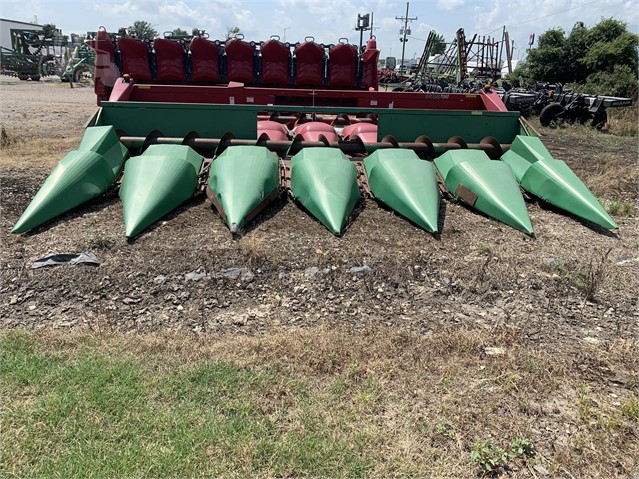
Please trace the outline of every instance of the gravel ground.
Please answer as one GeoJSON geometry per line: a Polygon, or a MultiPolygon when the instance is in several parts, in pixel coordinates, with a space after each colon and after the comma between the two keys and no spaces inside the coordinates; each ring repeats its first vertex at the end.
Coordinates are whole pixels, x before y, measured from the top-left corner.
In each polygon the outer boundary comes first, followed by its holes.
{"type": "Polygon", "coordinates": [[[624,216],[616,215],[620,230],[612,234],[535,202],[527,204],[537,236],[533,239],[456,203],[443,201],[444,226],[440,235],[430,235],[370,199],[361,202],[346,233],[339,239],[290,201],[281,201],[264,212],[239,241],[234,239],[205,198],[194,198],[134,240],[128,242],[123,235],[122,206],[115,195],[99,198],[23,236],[8,233],[56,161],[64,155],[56,146],[45,161],[21,160],[36,142],[64,140],[73,148],[79,141],[84,123],[96,108],[92,89],[53,82],[25,82],[3,78],[0,82],[3,126],[11,133],[20,132],[23,141],[3,150],[2,184],[0,320],[4,327],[109,328],[125,331],[182,330],[200,332],[251,334],[284,328],[349,325],[359,329],[371,325],[390,325],[425,333],[453,325],[479,327],[507,324],[522,328],[531,340],[553,349],[578,348],[584,343],[636,337],[639,258],[639,236],[636,229],[636,139],[622,139],[587,130],[546,131],[545,143],[556,156],[567,161],[599,197],[631,203],[624,216]],[[101,261],[100,267],[62,265],[54,268],[30,269],[34,260],[47,254],[92,251],[101,261]],[[609,176],[621,169],[630,173],[615,179],[609,176]]]}

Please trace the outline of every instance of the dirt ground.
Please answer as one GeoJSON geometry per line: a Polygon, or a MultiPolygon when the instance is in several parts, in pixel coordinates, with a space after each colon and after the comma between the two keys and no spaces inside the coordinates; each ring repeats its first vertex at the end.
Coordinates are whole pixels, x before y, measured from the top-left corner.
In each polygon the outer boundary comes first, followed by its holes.
{"type": "Polygon", "coordinates": [[[567,161],[600,197],[630,204],[630,216],[615,216],[621,228],[613,234],[533,202],[528,205],[537,238],[529,238],[515,230],[454,203],[443,201],[443,230],[439,236],[428,234],[372,200],[362,201],[342,238],[332,236],[324,227],[290,201],[281,201],[261,215],[240,240],[234,240],[206,199],[196,197],[131,242],[123,236],[122,207],[116,196],[99,198],[24,236],[10,235],[11,228],[57,160],[79,143],[83,125],[95,108],[92,90],[53,82],[21,82],[12,79],[2,81],[2,122],[10,136],[20,140],[2,151],[2,257],[1,316],[4,327],[70,327],[100,325],[125,330],[186,330],[204,332],[254,333],[280,327],[352,324],[356,328],[369,324],[390,325],[426,332],[447,324],[477,325],[507,322],[529,330],[530,340],[561,347],[636,335],[639,258],[639,237],[636,230],[636,144],[633,139],[613,138],[596,132],[550,131],[544,141],[554,155],[567,161]],[[31,269],[32,261],[48,253],[93,251],[102,263],[96,268],[85,266],[31,269]],[[219,274],[232,267],[248,270],[239,279],[219,274]],[[368,266],[364,273],[351,269],[368,266]],[[586,301],[588,287],[594,295],[586,301]],[[44,146],[33,152],[33,144],[44,146]]]}

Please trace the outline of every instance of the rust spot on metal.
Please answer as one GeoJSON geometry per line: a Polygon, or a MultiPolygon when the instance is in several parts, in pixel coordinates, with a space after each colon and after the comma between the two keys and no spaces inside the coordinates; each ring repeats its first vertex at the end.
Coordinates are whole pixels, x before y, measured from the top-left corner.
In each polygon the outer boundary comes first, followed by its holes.
{"type": "Polygon", "coordinates": [[[455,195],[460,198],[465,202],[472,206],[474,206],[478,198],[478,196],[461,184],[459,184],[455,191],[455,195]]]}

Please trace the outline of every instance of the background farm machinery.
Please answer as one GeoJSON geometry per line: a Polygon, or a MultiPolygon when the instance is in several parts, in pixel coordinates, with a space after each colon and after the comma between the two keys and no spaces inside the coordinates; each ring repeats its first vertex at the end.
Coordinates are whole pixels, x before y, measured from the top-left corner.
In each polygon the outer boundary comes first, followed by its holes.
{"type": "MultiPolygon", "coordinates": [[[[44,77],[59,76],[62,81],[78,81],[91,78],[93,74],[95,54],[89,46],[84,44],[80,36],[73,34],[70,39],[59,30],[12,29],[10,30],[11,40],[11,48],[3,47],[0,52],[0,67],[3,75],[13,76],[23,80],[37,81],[44,77]]],[[[95,32],[88,32],[87,39],[95,37],[95,32]]]]}
{"type": "Polygon", "coordinates": [[[561,84],[550,84],[546,82],[537,82],[534,90],[526,89],[512,89],[503,92],[502,100],[508,109],[512,111],[519,111],[523,116],[538,115],[542,126],[547,126],[564,122],[585,124],[589,122],[592,127],[599,129],[605,125],[608,119],[607,108],[631,106],[633,99],[600,95],[593,95],[570,91],[564,91],[561,84]]]}
{"type": "Polygon", "coordinates": [[[536,82],[534,90],[521,88],[513,89],[506,79],[502,79],[502,72],[512,73],[512,55],[513,45],[504,27],[501,40],[484,36],[473,35],[471,41],[467,40],[463,29],[458,30],[454,39],[442,54],[433,57],[431,53],[436,35],[433,30],[429,33],[423,52],[414,74],[408,78],[404,78],[393,90],[398,91],[458,93],[468,93],[477,92],[489,83],[501,97],[508,110],[520,112],[522,116],[538,115],[543,126],[564,122],[585,124],[589,121],[594,128],[602,128],[607,121],[607,108],[630,106],[633,100],[626,98],[587,94],[562,90],[562,85],[545,82],[536,82]],[[502,86],[496,86],[499,79],[502,86]]]}
{"type": "Polygon", "coordinates": [[[456,201],[533,236],[534,232],[521,191],[607,229],[618,226],[565,163],[552,157],[518,113],[508,111],[493,88],[483,88],[475,93],[378,92],[377,61],[379,54],[373,37],[361,51],[343,39],[335,45],[319,45],[310,36],[302,43],[287,44],[274,37],[264,42],[246,42],[241,35],[224,43],[210,40],[200,31],[191,39],[163,38],[148,42],[122,36],[115,39],[102,29],[89,44],[96,51],[95,88],[99,108],[88,124],[82,143],[59,162],[14,227],[13,233],[24,233],[99,195],[117,190],[123,203],[124,235],[135,237],[192,196],[205,193],[233,233],[238,233],[272,201],[285,193],[336,235],[342,234],[362,196],[382,202],[420,228],[436,234],[442,227],[440,204],[442,198],[456,201]]]}
{"type": "Polygon", "coordinates": [[[64,54],[68,45],[68,38],[62,35],[59,30],[48,31],[31,29],[10,29],[11,48],[3,47],[0,53],[0,66],[3,74],[17,77],[22,80],[30,79],[36,81],[43,77],[55,75],[63,68],[64,54]]]}

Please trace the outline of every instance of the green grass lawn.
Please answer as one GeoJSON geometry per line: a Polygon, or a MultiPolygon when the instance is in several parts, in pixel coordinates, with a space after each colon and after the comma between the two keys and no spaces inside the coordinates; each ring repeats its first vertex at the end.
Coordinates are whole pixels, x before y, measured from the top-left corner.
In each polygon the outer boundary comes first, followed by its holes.
{"type": "Polygon", "coordinates": [[[425,336],[391,329],[285,331],[254,337],[44,331],[36,332],[0,330],[0,477],[271,477],[275,476],[376,477],[474,477],[482,468],[507,467],[512,477],[535,477],[534,466],[556,476],[593,477],[628,476],[637,466],[636,428],[639,423],[636,363],[637,343],[625,341],[580,346],[579,351],[540,351],[513,327],[470,330],[453,328],[425,336]],[[497,344],[502,351],[493,357],[484,352],[497,344]],[[601,371],[609,371],[615,383],[608,383],[601,371]],[[521,449],[524,443],[526,452],[504,454],[521,449]]]}
{"type": "Polygon", "coordinates": [[[2,379],[2,466],[4,476],[116,477],[251,475],[283,475],[360,476],[366,473],[370,462],[357,443],[349,444],[312,412],[318,394],[309,395],[303,383],[288,382],[274,371],[258,368],[242,368],[223,361],[205,361],[194,364],[168,367],[157,357],[107,357],[99,351],[84,350],[73,356],[40,351],[36,340],[27,334],[11,333],[0,342],[0,372],[2,379]]]}

